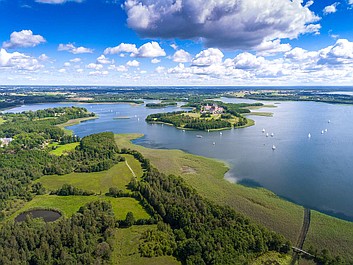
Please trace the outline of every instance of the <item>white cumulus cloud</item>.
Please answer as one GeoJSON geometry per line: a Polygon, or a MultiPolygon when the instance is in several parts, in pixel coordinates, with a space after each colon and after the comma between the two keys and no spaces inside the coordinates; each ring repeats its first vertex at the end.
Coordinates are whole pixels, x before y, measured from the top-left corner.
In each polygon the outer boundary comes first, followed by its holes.
{"type": "Polygon", "coordinates": [[[81,58],[74,58],[69,61],[75,63],[81,62],[81,58]]]}
{"type": "Polygon", "coordinates": [[[73,54],[93,53],[93,49],[87,48],[82,46],[78,47],[77,48],[74,44],[68,43],[70,44],[59,44],[58,49],[58,51],[67,51],[73,54]]]}
{"type": "Polygon", "coordinates": [[[152,58],[157,57],[166,56],[165,50],[160,47],[160,45],[156,42],[152,41],[144,44],[141,47],[137,48],[135,44],[122,43],[115,47],[109,47],[105,49],[104,54],[110,54],[127,53],[131,53],[132,58],[133,57],[152,58]]]}
{"type": "Polygon", "coordinates": [[[2,46],[7,49],[9,48],[30,47],[34,47],[42,43],[44,43],[47,41],[40,35],[33,35],[33,32],[30,30],[23,30],[19,32],[13,32],[10,36],[10,40],[5,42],[4,42],[2,46]]]}
{"type": "Polygon", "coordinates": [[[22,53],[16,52],[10,53],[8,52],[4,49],[0,49],[0,69],[1,67],[20,70],[35,71],[45,66],[41,65],[37,59],[22,53]]]}
{"type": "Polygon", "coordinates": [[[112,62],[107,58],[103,55],[99,56],[97,59],[97,63],[104,64],[111,64],[112,62]]]}
{"type": "Polygon", "coordinates": [[[287,43],[283,44],[281,42],[279,39],[275,39],[277,40],[269,41],[264,41],[259,45],[255,47],[255,51],[256,50],[258,55],[266,56],[273,55],[279,53],[287,52],[287,51],[291,50],[291,45],[287,43]]]}
{"type": "Polygon", "coordinates": [[[86,64],[86,68],[90,69],[101,70],[103,67],[103,65],[99,64],[91,63],[87,65],[86,64]]]}
{"type": "Polygon", "coordinates": [[[189,53],[182,49],[179,50],[178,50],[174,53],[173,57],[173,61],[175,62],[182,63],[190,62],[191,60],[191,55],[189,53]]]}
{"type": "Polygon", "coordinates": [[[227,48],[236,49],[252,48],[258,46],[264,41],[287,38],[291,39],[296,38],[301,34],[316,32],[321,28],[317,22],[321,19],[309,9],[309,5],[303,5],[303,0],[262,0],[240,1],[210,0],[197,1],[193,0],[125,0],[124,7],[128,17],[127,21],[128,25],[144,37],[159,38],[201,39],[209,47],[227,48]]]}
{"type": "Polygon", "coordinates": [[[132,44],[122,43],[115,47],[109,47],[104,50],[104,54],[117,54],[123,52],[137,54],[138,52],[138,51],[135,44],[132,44]]]}
{"type": "Polygon", "coordinates": [[[337,7],[339,4],[339,2],[335,2],[334,4],[327,6],[323,9],[323,12],[326,16],[327,14],[336,13],[337,11],[337,7]]]}
{"type": "Polygon", "coordinates": [[[209,48],[209,49],[201,51],[202,52],[198,53],[192,61],[192,64],[198,66],[208,66],[214,64],[218,64],[222,63],[222,58],[223,60],[224,55],[219,49],[213,48],[209,48]]]}
{"type": "Polygon", "coordinates": [[[150,58],[157,57],[166,56],[166,54],[165,52],[160,46],[157,42],[152,41],[144,44],[138,49],[138,53],[135,55],[138,57],[145,57],[150,58]]]}
{"type": "Polygon", "coordinates": [[[327,47],[319,51],[319,54],[320,58],[318,62],[320,64],[331,65],[336,66],[334,65],[349,64],[353,64],[353,43],[346,39],[338,39],[334,45],[330,46],[327,47]]]}
{"type": "Polygon", "coordinates": [[[133,67],[139,67],[140,63],[136,60],[131,60],[133,61],[129,61],[125,64],[128,66],[133,67]]]}
{"type": "Polygon", "coordinates": [[[156,58],[153,58],[151,61],[151,63],[156,64],[161,62],[162,61],[156,58]]]}

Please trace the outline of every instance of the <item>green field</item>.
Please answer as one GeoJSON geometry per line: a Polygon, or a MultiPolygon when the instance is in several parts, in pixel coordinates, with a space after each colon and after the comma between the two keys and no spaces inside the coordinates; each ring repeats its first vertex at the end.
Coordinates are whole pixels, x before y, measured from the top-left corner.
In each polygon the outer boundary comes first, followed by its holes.
{"type": "MultiPolygon", "coordinates": [[[[41,177],[37,182],[41,182],[47,190],[55,190],[59,188],[64,184],[70,184],[78,188],[89,191],[92,191],[96,193],[107,193],[110,187],[117,187],[122,190],[127,191],[126,186],[130,181],[133,175],[128,167],[125,162],[120,162],[114,166],[106,171],[87,173],[72,173],[64,175],[49,175],[41,177]]],[[[142,177],[142,169],[139,162],[130,155],[124,155],[127,162],[135,173],[137,177],[142,177]]]]}
{"type": "Polygon", "coordinates": [[[5,121],[1,116],[0,119],[0,125],[4,123],[5,121]]]}
{"type": "Polygon", "coordinates": [[[166,256],[150,258],[140,257],[138,249],[139,244],[141,236],[143,232],[149,229],[156,229],[156,225],[151,225],[147,226],[133,226],[129,228],[123,229],[117,229],[115,234],[114,249],[112,256],[112,264],[131,265],[137,265],[141,264],[148,265],[175,265],[180,264],[174,257],[166,256]]]}
{"type": "Polygon", "coordinates": [[[52,146],[56,146],[56,149],[49,152],[52,154],[58,156],[60,156],[67,153],[68,152],[73,151],[79,144],[79,142],[73,142],[75,143],[71,143],[63,145],[56,144],[52,144],[48,147],[52,146]]]}
{"type": "Polygon", "coordinates": [[[149,218],[149,216],[139,203],[138,201],[132,198],[115,198],[103,196],[67,196],[45,195],[38,195],[31,200],[27,203],[19,210],[10,216],[9,219],[12,219],[22,212],[35,208],[54,209],[58,210],[63,213],[65,217],[69,217],[79,210],[80,207],[90,202],[98,200],[102,200],[111,202],[113,210],[117,219],[124,219],[129,211],[133,212],[135,219],[149,218]]]}
{"type": "MultiPolygon", "coordinates": [[[[143,136],[139,134],[130,134],[128,135],[117,135],[116,140],[119,147],[126,147],[140,151],[145,157],[150,159],[151,163],[164,173],[178,175],[184,178],[188,184],[194,188],[204,197],[222,205],[227,205],[249,217],[256,222],[284,235],[294,243],[296,242],[303,222],[303,207],[284,200],[280,198],[270,191],[262,188],[251,188],[236,184],[232,184],[224,179],[224,174],[229,170],[223,162],[186,153],[179,150],[169,150],[151,149],[132,144],[130,140],[143,136]]],[[[327,248],[335,255],[340,254],[345,257],[353,257],[353,223],[340,220],[326,215],[313,212],[311,225],[306,243],[306,248],[310,244],[319,249],[327,248]]]]}

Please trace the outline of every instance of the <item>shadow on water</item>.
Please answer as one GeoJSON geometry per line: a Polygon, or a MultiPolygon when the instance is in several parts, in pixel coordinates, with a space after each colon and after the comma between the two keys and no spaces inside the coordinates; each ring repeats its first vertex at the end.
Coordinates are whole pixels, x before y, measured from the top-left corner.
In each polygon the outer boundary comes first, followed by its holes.
{"type": "Polygon", "coordinates": [[[237,184],[241,184],[240,185],[252,188],[262,188],[263,186],[259,183],[251,179],[243,179],[239,181],[238,180],[237,184]]]}

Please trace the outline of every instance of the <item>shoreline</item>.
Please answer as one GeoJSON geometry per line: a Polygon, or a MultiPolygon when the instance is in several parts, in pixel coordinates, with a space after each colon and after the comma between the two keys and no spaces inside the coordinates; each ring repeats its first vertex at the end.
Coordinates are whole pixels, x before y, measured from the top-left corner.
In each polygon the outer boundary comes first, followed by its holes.
{"type": "Polygon", "coordinates": [[[247,118],[246,118],[248,122],[247,123],[246,125],[240,126],[234,127],[236,126],[220,128],[216,129],[202,130],[194,129],[190,128],[178,127],[170,123],[163,122],[159,121],[145,121],[149,124],[161,124],[170,126],[180,130],[191,131],[208,132],[212,132],[228,130],[245,128],[256,125],[255,124],[255,121],[251,119],[247,118]]]}
{"type": "MultiPolygon", "coordinates": [[[[304,206],[299,205],[277,195],[273,192],[262,187],[248,187],[237,183],[233,184],[226,179],[225,174],[229,171],[229,166],[224,161],[192,154],[176,149],[160,149],[148,148],[132,142],[137,139],[143,137],[143,134],[117,134],[116,141],[119,147],[131,148],[140,152],[151,161],[152,165],[156,167],[162,172],[166,174],[171,174],[182,177],[188,185],[197,190],[200,195],[218,204],[231,207],[239,213],[246,216],[253,221],[262,225],[283,235],[295,245],[300,234],[304,216],[304,206]],[[191,167],[191,171],[182,169],[191,167]]],[[[312,214],[312,220],[304,247],[307,250],[311,245],[319,250],[326,248],[334,255],[340,255],[350,259],[353,258],[353,249],[351,249],[353,242],[353,222],[348,221],[331,216],[316,210],[311,210],[312,214]]]]}
{"type": "Polygon", "coordinates": [[[79,124],[82,122],[84,122],[90,120],[98,119],[100,117],[97,114],[96,115],[92,117],[88,117],[82,118],[72,119],[66,122],[61,124],[57,124],[56,126],[64,130],[64,132],[68,135],[73,135],[73,131],[69,129],[65,128],[67,127],[79,124]]]}

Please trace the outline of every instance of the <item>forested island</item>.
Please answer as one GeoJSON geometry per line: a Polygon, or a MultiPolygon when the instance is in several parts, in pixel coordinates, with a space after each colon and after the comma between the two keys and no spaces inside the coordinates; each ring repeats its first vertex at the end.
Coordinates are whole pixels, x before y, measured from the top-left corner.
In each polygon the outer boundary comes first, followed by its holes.
{"type": "Polygon", "coordinates": [[[201,130],[220,130],[245,127],[250,125],[250,121],[241,114],[250,113],[249,107],[262,106],[262,103],[247,104],[245,103],[238,104],[218,102],[208,101],[203,101],[201,102],[193,102],[185,105],[182,107],[192,107],[194,111],[183,111],[167,113],[163,113],[151,114],[147,116],[146,121],[152,123],[163,123],[172,125],[180,129],[201,130]]]}
{"type": "Polygon", "coordinates": [[[178,104],[175,102],[163,102],[159,103],[148,103],[147,102],[146,107],[151,108],[162,108],[170,106],[175,106],[178,104]]]}

